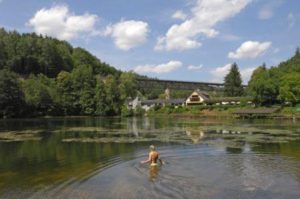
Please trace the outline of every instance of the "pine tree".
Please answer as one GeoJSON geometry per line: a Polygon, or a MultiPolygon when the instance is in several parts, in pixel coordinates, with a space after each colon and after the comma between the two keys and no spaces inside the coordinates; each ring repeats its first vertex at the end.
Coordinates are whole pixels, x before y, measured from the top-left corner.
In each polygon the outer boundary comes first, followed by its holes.
{"type": "Polygon", "coordinates": [[[236,63],[233,63],[229,72],[226,76],[224,80],[224,87],[225,85],[224,91],[226,96],[239,96],[243,95],[243,89],[241,76],[237,65],[236,63]]]}

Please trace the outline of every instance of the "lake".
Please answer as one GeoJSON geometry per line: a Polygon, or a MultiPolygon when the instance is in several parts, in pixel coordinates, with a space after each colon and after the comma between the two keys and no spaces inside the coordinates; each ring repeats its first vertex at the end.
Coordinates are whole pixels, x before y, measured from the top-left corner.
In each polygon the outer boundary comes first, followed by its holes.
{"type": "Polygon", "coordinates": [[[174,117],[150,118],[88,118],[21,119],[0,120],[0,198],[153,198],[273,198],[300,198],[300,122],[287,120],[231,120],[208,118],[178,118],[174,117]],[[158,167],[149,167],[149,165],[141,165],[140,161],[147,158],[150,144],[155,144],[165,165],[158,167]]]}

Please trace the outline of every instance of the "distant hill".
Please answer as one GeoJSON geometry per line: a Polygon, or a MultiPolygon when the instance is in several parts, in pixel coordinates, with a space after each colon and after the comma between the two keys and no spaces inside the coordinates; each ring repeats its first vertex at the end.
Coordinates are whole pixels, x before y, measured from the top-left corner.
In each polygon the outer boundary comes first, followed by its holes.
{"type": "Polygon", "coordinates": [[[121,72],[108,64],[102,62],[96,57],[84,49],[80,48],[73,48],[68,42],[55,39],[54,38],[41,36],[34,33],[21,34],[15,31],[9,32],[2,28],[0,30],[0,70],[5,68],[22,75],[37,74],[41,73],[49,77],[56,77],[59,72],[64,71],[70,72],[75,68],[81,65],[91,66],[94,74],[98,74],[103,76],[112,75],[119,75],[121,72]]]}
{"type": "Polygon", "coordinates": [[[266,105],[277,103],[286,104],[290,104],[295,105],[300,102],[300,52],[298,47],[296,53],[290,58],[286,61],[282,62],[277,66],[272,67],[268,69],[263,65],[259,67],[253,72],[248,88],[248,95],[251,96],[256,104],[268,104],[266,105]]]}

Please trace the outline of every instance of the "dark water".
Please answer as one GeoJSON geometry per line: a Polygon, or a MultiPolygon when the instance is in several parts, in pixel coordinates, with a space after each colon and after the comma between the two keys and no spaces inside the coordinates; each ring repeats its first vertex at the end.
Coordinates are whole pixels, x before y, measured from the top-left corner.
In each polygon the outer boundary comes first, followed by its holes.
{"type": "Polygon", "coordinates": [[[221,198],[300,198],[300,122],[263,120],[247,121],[185,118],[71,118],[69,119],[0,120],[0,198],[221,198]],[[149,144],[155,144],[165,164],[160,167],[151,168],[147,165],[141,165],[139,162],[147,157],[149,144]]]}

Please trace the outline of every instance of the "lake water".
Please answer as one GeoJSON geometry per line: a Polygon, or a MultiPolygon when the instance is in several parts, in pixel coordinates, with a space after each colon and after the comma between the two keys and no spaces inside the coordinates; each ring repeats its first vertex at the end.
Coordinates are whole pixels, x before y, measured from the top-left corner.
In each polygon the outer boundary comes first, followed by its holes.
{"type": "Polygon", "coordinates": [[[56,118],[49,119],[0,120],[0,198],[134,198],[264,198],[300,198],[300,121],[260,120],[226,120],[194,118],[56,118]],[[151,167],[138,163],[147,158],[149,144],[155,144],[164,163],[161,167],[151,167]]]}

